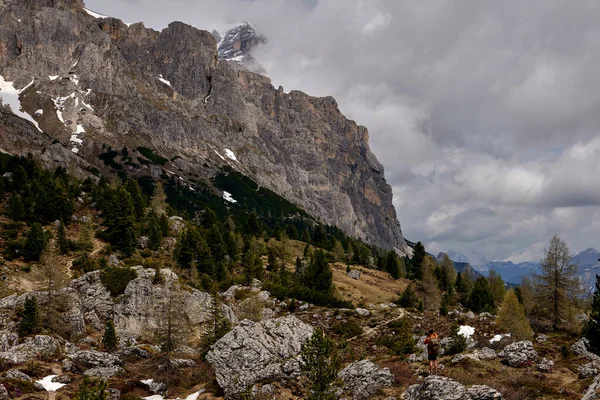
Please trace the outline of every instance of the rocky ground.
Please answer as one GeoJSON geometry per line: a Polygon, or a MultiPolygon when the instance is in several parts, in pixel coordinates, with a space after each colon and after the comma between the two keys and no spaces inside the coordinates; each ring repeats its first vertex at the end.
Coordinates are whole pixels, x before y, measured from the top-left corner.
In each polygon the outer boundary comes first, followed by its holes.
{"type": "MultiPolygon", "coordinates": [[[[214,299],[207,293],[183,285],[171,270],[161,270],[164,279],[158,285],[153,279],[156,270],[135,266],[138,277],[128,284],[124,294],[114,299],[98,279],[98,272],[90,272],[72,281],[58,293],[69,299],[59,322],[68,328],[62,337],[46,334],[18,337],[16,314],[27,295],[12,294],[0,300],[0,357],[2,361],[1,396],[14,399],[73,398],[85,376],[106,379],[113,399],[123,398],[174,399],[252,398],[302,399],[307,393],[301,373],[300,348],[318,326],[343,347],[343,364],[336,383],[338,397],[349,399],[528,399],[541,398],[594,399],[599,386],[600,357],[589,352],[585,340],[564,334],[537,335],[534,341],[512,343],[507,336],[497,340],[493,316],[455,310],[448,316],[403,309],[390,302],[364,303],[361,308],[336,310],[300,303],[292,313],[288,302],[274,299],[257,280],[248,286],[235,285],[219,295],[219,311],[232,323],[233,329],[213,345],[203,361],[201,353],[201,337],[214,312],[214,299]],[[428,376],[423,334],[432,326],[440,331],[443,350],[450,345],[450,325],[455,322],[475,330],[468,340],[468,349],[459,355],[441,355],[439,376],[428,376]],[[417,353],[397,356],[377,342],[399,320],[409,322],[419,343],[417,353]],[[167,361],[158,345],[158,335],[165,324],[165,305],[173,298],[177,299],[179,344],[167,361]],[[100,342],[105,321],[108,317],[114,320],[120,340],[117,351],[107,353],[100,342]],[[359,330],[349,334],[341,327],[358,326],[359,330]]],[[[42,291],[33,291],[43,308],[48,294],[42,291]]],[[[358,282],[368,282],[364,274],[349,273],[358,282]]]]}

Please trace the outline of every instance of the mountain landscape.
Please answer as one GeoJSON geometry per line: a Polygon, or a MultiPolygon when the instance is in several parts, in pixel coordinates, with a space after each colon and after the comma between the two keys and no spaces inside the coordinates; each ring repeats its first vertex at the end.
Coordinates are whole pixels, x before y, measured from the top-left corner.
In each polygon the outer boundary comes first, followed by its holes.
{"type": "Polygon", "coordinates": [[[0,0],[0,379],[0,399],[138,400],[281,399],[475,400],[600,399],[600,252],[591,248],[563,261],[565,244],[557,235],[550,240],[548,263],[556,267],[559,260],[578,265],[576,272],[563,271],[521,284],[522,277],[542,273],[539,263],[490,262],[472,266],[466,256],[452,252],[431,255],[422,243],[405,240],[382,165],[370,149],[368,129],[345,117],[333,97],[318,97],[272,85],[267,72],[252,54],[269,42],[250,21],[212,32],[176,21],[159,31],[91,11],[82,0],[0,0]]]}

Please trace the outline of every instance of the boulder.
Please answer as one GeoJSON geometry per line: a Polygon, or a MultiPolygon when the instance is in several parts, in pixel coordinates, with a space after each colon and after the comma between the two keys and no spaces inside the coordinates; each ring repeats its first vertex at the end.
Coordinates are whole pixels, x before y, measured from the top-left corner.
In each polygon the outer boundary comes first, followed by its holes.
{"type": "Polygon", "coordinates": [[[546,335],[542,334],[538,334],[536,337],[536,341],[539,343],[543,343],[547,341],[548,339],[546,335]]]}
{"type": "Polygon", "coordinates": [[[392,386],[395,380],[394,376],[388,368],[382,368],[368,360],[363,360],[349,365],[340,372],[337,377],[343,381],[343,390],[352,394],[352,399],[366,399],[376,394],[379,389],[392,386]]]}
{"type": "Polygon", "coordinates": [[[538,363],[537,368],[540,372],[549,373],[552,371],[554,365],[554,361],[549,360],[545,358],[542,358],[538,363]]]}
{"type": "Polygon", "coordinates": [[[117,355],[93,350],[81,350],[69,356],[74,365],[81,370],[84,371],[95,368],[109,368],[122,365],[121,359],[117,355]]]}
{"type": "Polygon", "coordinates": [[[477,358],[481,360],[492,360],[497,358],[496,352],[492,349],[485,347],[483,348],[474,352],[474,353],[477,358]]]}
{"type": "Polygon", "coordinates": [[[356,314],[357,314],[363,317],[367,317],[371,315],[370,311],[366,309],[362,308],[356,308],[355,310],[356,314]]]}
{"type": "Polygon", "coordinates": [[[56,375],[53,379],[52,377],[52,382],[64,384],[67,384],[71,383],[72,379],[67,375],[61,375],[57,376],[56,375]]]}
{"type": "Polygon", "coordinates": [[[302,345],[313,335],[313,328],[292,315],[264,321],[256,323],[248,320],[244,320],[214,344],[205,358],[214,368],[218,384],[224,391],[227,398],[235,397],[252,385],[258,382],[285,378],[296,376],[299,372],[299,355],[302,345]]]}
{"type": "Polygon", "coordinates": [[[598,375],[588,389],[582,398],[582,400],[599,400],[600,398],[600,375],[598,375]]]}
{"type": "Polygon", "coordinates": [[[600,363],[594,361],[594,362],[589,363],[582,365],[581,364],[578,368],[579,373],[578,375],[580,379],[584,379],[593,377],[599,374],[600,374],[600,363]]]}
{"type": "Polygon", "coordinates": [[[86,370],[84,373],[85,376],[96,377],[101,378],[105,380],[125,371],[121,367],[117,366],[111,366],[109,367],[97,367],[86,370]]]}
{"type": "Polygon", "coordinates": [[[461,354],[457,354],[455,355],[454,355],[451,361],[451,363],[457,363],[464,359],[465,357],[465,355],[461,354]]]}
{"type": "Polygon", "coordinates": [[[57,341],[53,337],[44,335],[38,335],[34,337],[28,337],[24,343],[13,347],[6,351],[0,353],[0,359],[16,364],[27,362],[34,359],[38,359],[41,357],[50,357],[56,355],[60,352],[60,347],[57,341]]]}
{"type": "Polygon", "coordinates": [[[600,362],[600,356],[592,352],[587,338],[582,338],[572,345],[571,350],[577,355],[585,358],[589,360],[589,361],[593,361],[600,362]]]}
{"type": "Polygon", "coordinates": [[[509,366],[514,367],[518,367],[536,361],[538,357],[537,353],[534,349],[531,341],[521,341],[510,344],[503,349],[503,354],[504,360],[509,366]]]}
{"type": "Polygon", "coordinates": [[[160,382],[158,382],[152,379],[148,379],[146,380],[142,380],[141,382],[146,385],[148,386],[149,390],[155,394],[163,393],[167,388],[167,384],[160,382]]]}
{"type": "Polygon", "coordinates": [[[476,385],[468,389],[461,384],[449,378],[433,375],[426,378],[423,383],[410,386],[404,394],[404,400],[500,400],[504,397],[494,389],[484,385],[476,385]]]}
{"type": "Polygon", "coordinates": [[[350,278],[356,280],[360,280],[361,272],[357,270],[353,270],[349,272],[348,271],[347,276],[350,278]]]}
{"type": "Polygon", "coordinates": [[[10,399],[8,391],[4,385],[2,384],[0,384],[0,400],[6,400],[10,399]]]}
{"type": "Polygon", "coordinates": [[[9,379],[13,379],[25,381],[31,381],[31,378],[26,374],[18,370],[14,369],[11,369],[5,373],[5,377],[9,379]]]}

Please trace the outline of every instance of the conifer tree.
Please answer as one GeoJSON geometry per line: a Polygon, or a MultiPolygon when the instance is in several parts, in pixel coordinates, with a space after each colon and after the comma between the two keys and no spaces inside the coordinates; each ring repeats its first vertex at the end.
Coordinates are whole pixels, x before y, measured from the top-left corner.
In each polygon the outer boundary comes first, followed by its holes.
{"type": "Polygon", "coordinates": [[[102,338],[102,343],[104,347],[107,351],[111,352],[117,349],[118,345],[118,340],[114,324],[112,320],[109,320],[105,326],[104,334],[102,338]]]}
{"type": "Polygon", "coordinates": [[[325,292],[326,292],[332,289],[333,274],[331,270],[325,253],[320,249],[315,252],[314,256],[310,261],[309,265],[304,274],[304,284],[308,287],[315,290],[325,292]]]}
{"type": "Polygon", "coordinates": [[[94,232],[93,223],[91,218],[89,218],[88,221],[84,222],[81,226],[78,239],[77,244],[78,249],[84,251],[91,251],[93,248],[93,244],[94,232]]]}
{"type": "Polygon", "coordinates": [[[249,214],[248,219],[248,232],[251,236],[258,237],[262,235],[263,229],[261,224],[256,213],[254,211],[249,214]]]}
{"type": "Polygon", "coordinates": [[[25,243],[24,252],[24,256],[26,260],[31,261],[39,261],[41,256],[47,245],[47,238],[45,233],[42,227],[39,223],[33,223],[27,235],[25,243]]]}
{"type": "Polygon", "coordinates": [[[196,228],[192,226],[189,226],[183,230],[176,244],[174,252],[174,258],[181,269],[190,269],[197,259],[199,245],[201,238],[200,234],[196,228]]]}
{"type": "Polygon", "coordinates": [[[573,304],[573,298],[579,293],[579,285],[577,277],[577,266],[570,263],[572,257],[567,244],[556,235],[551,239],[549,248],[545,251],[545,255],[541,265],[541,274],[534,274],[534,278],[536,282],[537,304],[550,320],[554,329],[558,329],[562,325],[570,319],[570,314],[573,304]]]}
{"type": "Polygon", "coordinates": [[[167,197],[165,193],[161,182],[157,182],[150,202],[150,206],[153,211],[158,215],[165,216],[166,218],[167,202],[166,204],[167,197]]]}
{"type": "Polygon", "coordinates": [[[19,325],[19,332],[20,336],[24,336],[32,334],[39,333],[41,329],[41,320],[37,300],[34,296],[28,296],[25,300],[24,304],[24,308],[22,314],[22,318],[19,325]]]}
{"type": "Polygon", "coordinates": [[[308,400],[334,400],[336,397],[331,384],[336,380],[340,365],[340,360],[337,355],[335,350],[333,341],[326,335],[321,328],[317,328],[309,340],[303,345],[301,354],[303,359],[302,369],[309,386],[308,400]]]}
{"type": "Polygon", "coordinates": [[[146,203],[140,187],[136,181],[132,179],[128,179],[125,185],[125,189],[128,191],[131,196],[135,218],[140,221],[143,217],[145,212],[146,203]]]}
{"type": "Polygon", "coordinates": [[[387,255],[385,267],[386,272],[387,272],[393,277],[391,278],[398,279],[400,276],[400,271],[398,263],[397,257],[393,251],[389,251],[387,255]]]}
{"type": "Polygon", "coordinates": [[[57,243],[59,252],[62,256],[68,253],[70,249],[70,244],[67,238],[65,226],[61,218],[58,225],[57,234],[57,243]]]}
{"type": "Polygon", "coordinates": [[[414,248],[413,256],[412,261],[412,271],[414,279],[421,280],[423,277],[423,263],[425,259],[426,254],[424,246],[421,242],[417,242],[414,248]]]}
{"type": "Polygon", "coordinates": [[[26,212],[25,207],[23,203],[22,197],[18,194],[13,194],[10,199],[7,211],[7,216],[12,219],[16,221],[20,221],[26,219],[26,212]]]}
{"type": "Polygon", "coordinates": [[[398,301],[399,305],[404,308],[408,308],[417,307],[418,303],[418,299],[415,292],[414,291],[410,285],[405,288],[405,289],[402,293],[398,301]]]}
{"type": "Polygon", "coordinates": [[[202,217],[202,227],[205,229],[211,229],[214,225],[218,224],[218,220],[217,217],[215,213],[211,208],[206,208],[202,217]]]}
{"type": "Polygon", "coordinates": [[[494,297],[496,304],[501,304],[504,300],[506,291],[505,284],[502,277],[493,269],[489,271],[488,279],[489,285],[494,297]]]}
{"type": "Polygon", "coordinates": [[[590,314],[589,319],[584,328],[584,333],[585,337],[589,340],[590,346],[592,350],[595,354],[600,354],[600,275],[596,276],[595,292],[593,298],[592,305],[592,309],[590,314]]]}
{"type": "Polygon", "coordinates": [[[496,308],[495,301],[493,294],[485,277],[479,277],[476,281],[473,288],[470,298],[469,308],[473,311],[478,313],[482,312],[486,312],[495,313],[496,308]]]}
{"type": "Polygon", "coordinates": [[[496,325],[502,332],[511,334],[511,338],[517,341],[530,340],[532,337],[532,330],[531,328],[523,307],[519,302],[513,290],[510,290],[506,292],[499,314],[496,319],[496,325]]]}
{"type": "Polygon", "coordinates": [[[150,218],[149,225],[148,247],[152,250],[157,251],[160,247],[163,236],[161,228],[154,214],[151,214],[154,216],[150,218]]]}

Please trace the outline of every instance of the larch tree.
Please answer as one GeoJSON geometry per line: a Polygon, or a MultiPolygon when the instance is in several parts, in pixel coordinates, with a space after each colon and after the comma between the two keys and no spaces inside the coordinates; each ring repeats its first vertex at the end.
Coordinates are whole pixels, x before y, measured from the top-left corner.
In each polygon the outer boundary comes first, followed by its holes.
{"type": "Polygon", "coordinates": [[[501,276],[493,269],[489,271],[488,279],[489,285],[495,300],[496,304],[501,304],[504,300],[506,292],[505,284],[501,276]]]}
{"type": "Polygon", "coordinates": [[[517,297],[513,290],[506,291],[506,293],[496,320],[497,327],[502,330],[502,332],[511,334],[511,338],[517,341],[530,340],[532,337],[532,331],[523,306],[519,302],[517,297]]]}
{"type": "Polygon", "coordinates": [[[550,241],[550,245],[545,252],[545,256],[541,264],[541,274],[534,274],[537,298],[536,299],[540,310],[544,310],[547,318],[551,321],[553,329],[557,329],[570,320],[574,297],[576,297],[579,291],[579,282],[577,278],[577,266],[570,263],[572,256],[566,243],[556,235],[550,241]]]}

